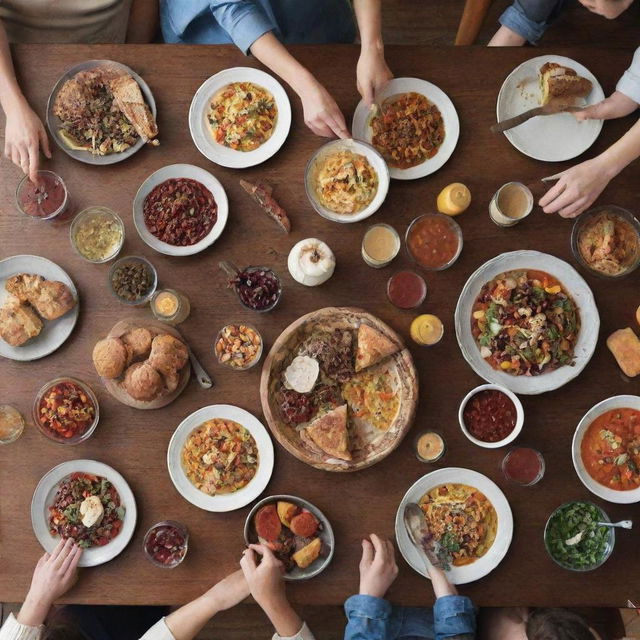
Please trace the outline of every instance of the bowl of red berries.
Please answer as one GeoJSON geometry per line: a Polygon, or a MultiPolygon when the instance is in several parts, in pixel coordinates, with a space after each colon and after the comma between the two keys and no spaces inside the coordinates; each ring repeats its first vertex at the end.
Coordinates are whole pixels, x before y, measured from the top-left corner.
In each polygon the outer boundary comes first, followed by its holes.
{"type": "Polygon", "coordinates": [[[178,522],[169,520],[165,520],[152,526],[146,533],[143,544],[145,554],[151,563],[160,568],[171,569],[177,567],[185,558],[188,548],[188,532],[185,526],[178,522]]]}

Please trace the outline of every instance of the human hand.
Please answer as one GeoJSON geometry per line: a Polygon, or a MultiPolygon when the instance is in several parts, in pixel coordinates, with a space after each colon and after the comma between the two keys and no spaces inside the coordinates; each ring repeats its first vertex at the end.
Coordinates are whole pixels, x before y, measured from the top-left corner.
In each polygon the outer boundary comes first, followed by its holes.
{"type": "Polygon", "coordinates": [[[608,184],[612,176],[608,169],[598,157],[579,164],[552,177],[558,181],[540,200],[539,204],[543,209],[545,213],[558,213],[561,217],[574,218],[587,209],[598,197],[608,184]]]}
{"type": "Polygon", "coordinates": [[[574,117],[580,121],[591,119],[597,119],[604,120],[618,118],[628,115],[637,109],[639,105],[633,100],[621,92],[616,91],[609,97],[595,104],[589,106],[579,111],[573,112],[574,117]]]}
{"type": "Polygon", "coordinates": [[[4,152],[5,156],[22,169],[25,174],[29,175],[31,182],[36,182],[39,163],[39,153],[40,145],[47,158],[51,158],[51,153],[48,138],[41,120],[31,108],[25,100],[20,100],[6,109],[5,143],[4,152]]]}
{"type": "Polygon", "coordinates": [[[38,562],[34,571],[30,588],[18,617],[19,622],[32,626],[38,626],[42,624],[52,604],[72,587],[77,578],[77,566],[82,554],[82,548],[77,546],[72,539],[61,540],[51,554],[45,553],[38,562]]]}
{"type": "Polygon", "coordinates": [[[362,558],[359,566],[360,576],[360,583],[359,594],[368,595],[382,599],[398,574],[398,568],[395,561],[395,553],[393,543],[374,534],[370,534],[370,540],[364,539],[362,543],[362,558]]]}
{"type": "Polygon", "coordinates": [[[357,88],[367,106],[371,106],[375,99],[375,95],[384,88],[393,77],[393,74],[385,62],[384,49],[374,46],[362,49],[357,65],[356,73],[357,83],[357,88]]]}
{"type": "Polygon", "coordinates": [[[284,565],[276,557],[271,549],[264,545],[251,544],[243,553],[240,565],[251,594],[258,604],[267,612],[287,604],[283,577],[284,565]],[[258,554],[263,558],[258,565],[257,559],[258,554]]]}
{"type": "Polygon", "coordinates": [[[205,593],[204,597],[210,599],[217,611],[223,611],[231,608],[238,604],[248,597],[250,593],[249,586],[242,570],[237,570],[220,581],[205,593]]]}
{"type": "Polygon", "coordinates": [[[344,117],[335,101],[325,88],[314,78],[300,88],[299,95],[303,107],[305,124],[317,135],[327,137],[349,138],[350,134],[346,126],[344,117]]]}

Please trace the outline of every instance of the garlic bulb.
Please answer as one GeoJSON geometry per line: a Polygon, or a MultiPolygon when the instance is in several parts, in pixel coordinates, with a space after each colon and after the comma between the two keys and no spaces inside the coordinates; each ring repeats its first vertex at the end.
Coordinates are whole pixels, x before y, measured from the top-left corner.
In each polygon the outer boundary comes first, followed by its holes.
{"type": "Polygon", "coordinates": [[[335,268],[335,257],[328,245],[316,238],[308,238],[297,243],[291,250],[288,257],[288,268],[291,275],[297,282],[307,286],[316,286],[322,284],[332,276],[335,268]]]}

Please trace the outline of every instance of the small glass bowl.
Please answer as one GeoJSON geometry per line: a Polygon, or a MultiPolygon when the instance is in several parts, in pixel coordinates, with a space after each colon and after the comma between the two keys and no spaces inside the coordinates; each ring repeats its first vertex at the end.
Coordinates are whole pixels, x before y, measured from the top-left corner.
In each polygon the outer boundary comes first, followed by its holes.
{"type": "Polygon", "coordinates": [[[214,352],[219,363],[234,371],[245,371],[255,366],[260,360],[263,353],[264,342],[260,333],[254,326],[248,323],[240,323],[232,324],[225,325],[217,334],[214,344],[214,352]],[[228,328],[233,326],[243,326],[255,332],[259,340],[258,350],[255,357],[253,359],[243,366],[235,366],[231,364],[233,358],[223,361],[221,358],[223,354],[218,354],[216,348],[218,341],[222,336],[223,332],[228,328]]]}
{"type": "Polygon", "coordinates": [[[578,500],[565,503],[556,508],[549,517],[546,523],[543,536],[545,548],[548,554],[557,565],[567,570],[580,573],[592,571],[603,565],[612,554],[615,544],[615,528],[609,526],[609,535],[606,547],[601,558],[590,565],[583,567],[577,567],[566,564],[556,558],[551,550],[548,538],[550,524],[556,514],[562,509],[573,504],[586,504],[594,506],[600,511],[600,521],[610,523],[611,521],[608,515],[597,505],[589,501],[583,500],[578,500]]]}
{"type": "Polygon", "coordinates": [[[108,282],[109,288],[113,295],[123,304],[131,306],[141,306],[147,304],[154,294],[156,290],[158,282],[158,278],[157,271],[153,265],[145,258],[140,256],[125,256],[114,262],[109,271],[108,276],[108,282]],[[121,266],[129,263],[135,263],[144,264],[147,268],[151,276],[151,284],[145,295],[135,300],[128,300],[117,294],[113,286],[112,280],[116,270],[121,266]]]}
{"type": "Polygon", "coordinates": [[[143,550],[146,557],[154,566],[164,569],[171,569],[175,568],[182,563],[188,552],[189,534],[186,526],[176,521],[170,520],[166,520],[154,524],[146,533],[143,542],[143,550]],[[184,539],[183,552],[179,558],[169,563],[160,561],[154,557],[147,547],[152,533],[157,529],[162,527],[171,527],[177,530],[184,539]]]}
{"type": "Polygon", "coordinates": [[[458,258],[463,248],[463,236],[462,231],[458,223],[450,216],[439,213],[427,213],[417,217],[412,221],[407,229],[405,236],[405,244],[408,254],[417,265],[424,269],[432,271],[439,271],[444,270],[452,266],[458,258]],[[447,262],[437,267],[426,266],[412,253],[409,242],[412,231],[419,222],[426,219],[440,219],[447,223],[454,232],[458,241],[458,247],[456,252],[452,258],[447,262]]]}
{"type": "Polygon", "coordinates": [[[51,440],[58,443],[68,445],[75,445],[85,441],[94,433],[99,421],[99,405],[98,400],[92,389],[85,383],[75,378],[69,377],[60,377],[50,381],[43,385],[36,395],[33,407],[33,418],[36,425],[42,434],[51,440]],[[46,392],[54,386],[64,382],[72,383],[81,388],[88,397],[94,406],[95,414],[92,424],[88,426],[83,433],[67,438],[56,434],[42,425],[39,419],[39,410],[40,404],[46,392]]]}
{"type": "Polygon", "coordinates": [[[45,216],[32,215],[25,210],[21,202],[23,189],[27,188],[30,184],[29,176],[25,175],[19,182],[16,189],[15,200],[17,209],[24,215],[32,219],[45,220],[50,220],[64,213],[69,203],[69,194],[65,183],[61,177],[52,171],[45,170],[41,170],[37,172],[39,176],[51,178],[59,182],[64,190],[64,198],[62,204],[54,211],[50,214],[45,216]]]}
{"type": "Polygon", "coordinates": [[[395,273],[388,279],[386,291],[389,302],[399,309],[405,310],[418,308],[423,303],[426,298],[428,289],[424,278],[413,271],[408,270],[404,270],[395,273]],[[410,274],[414,279],[417,284],[419,284],[422,290],[419,297],[414,300],[412,304],[399,304],[397,298],[394,301],[394,297],[392,294],[393,285],[397,282],[399,278],[406,274],[410,274]]]}
{"type": "Polygon", "coordinates": [[[101,264],[107,262],[116,257],[122,248],[125,237],[125,228],[121,218],[113,211],[107,207],[99,206],[92,206],[78,213],[73,220],[70,229],[70,237],[72,246],[78,255],[89,262],[96,264],[101,264]],[[92,259],[83,254],[78,247],[76,243],[76,235],[81,225],[89,221],[97,219],[101,219],[105,221],[113,221],[119,227],[121,234],[118,244],[110,254],[100,259],[92,259]]]}
{"type": "Polygon", "coordinates": [[[246,304],[242,299],[237,289],[237,286],[234,285],[234,290],[242,306],[247,309],[255,312],[262,313],[270,311],[274,309],[280,301],[282,294],[282,283],[280,277],[271,269],[267,267],[257,266],[249,266],[242,270],[241,273],[247,272],[251,273],[259,271],[264,271],[274,275],[278,283],[278,291],[276,299],[271,305],[261,309],[256,309],[246,304]]]}
{"type": "Polygon", "coordinates": [[[573,226],[571,236],[571,249],[575,259],[580,265],[591,274],[603,279],[614,280],[627,276],[637,268],[640,264],[640,223],[631,212],[618,206],[610,205],[593,208],[580,215],[576,220],[573,226]],[[625,270],[619,274],[611,275],[604,273],[595,269],[586,262],[582,256],[578,246],[579,236],[588,223],[593,219],[604,212],[609,212],[614,216],[624,220],[634,229],[639,247],[636,254],[635,260],[627,266],[625,270]]]}
{"type": "Polygon", "coordinates": [[[544,458],[541,453],[532,447],[522,446],[513,446],[507,453],[501,461],[501,469],[504,477],[508,481],[518,485],[527,487],[535,485],[543,479],[546,470],[546,466],[544,458]],[[521,450],[522,449],[531,450],[536,455],[539,465],[539,469],[537,475],[529,482],[523,482],[510,475],[507,470],[507,466],[509,461],[516,451],[521,450]]]}
{"type": "Polygon", "coordinates": [[[443,458],[447,451],[446,442],[444,438],[440,432],[432,429],[427,429],[427,430],[420,432],[416,437],[414,441],[414,449],[416,457],[419,461],[428,464],[435,463],[443,458]],[[440,453],[431,458],[426,458],[421,456],[419,450],[419,442],[425,435],[434,435],[442,442],[442,449],[440,453]]]}

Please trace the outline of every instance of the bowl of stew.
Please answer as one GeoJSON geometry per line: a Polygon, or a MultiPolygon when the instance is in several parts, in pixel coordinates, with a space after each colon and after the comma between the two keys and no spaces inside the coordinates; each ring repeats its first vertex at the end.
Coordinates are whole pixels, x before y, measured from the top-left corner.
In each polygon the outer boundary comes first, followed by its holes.
{"type": "Polygon", "coordinates": [[[494,384],[484,384],[475,388],[468,393],[460,404],[458,415],[461,430],[469,440],[480,447],[493,449],[502,447],[514,441],[521,432],[524,421],[524,410],[520,401],[514,393],[504,387],[494,384]]]}
{"type": "Polygon", "coordinates": [[[449,216],[438,213],[427,213],[416,218],[410,223],[405,236],[405,244],[410,257],[420,266],[425,269],[438,271],[446,269],[454,264],[462,251],[463,241],[462,231],[458,223],[449,216]]]}

